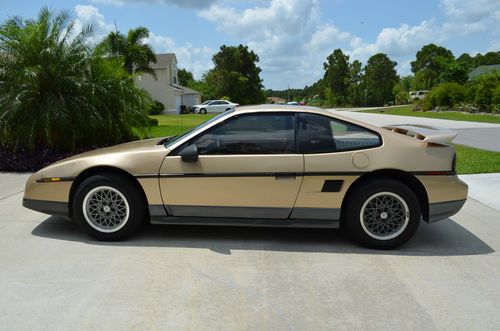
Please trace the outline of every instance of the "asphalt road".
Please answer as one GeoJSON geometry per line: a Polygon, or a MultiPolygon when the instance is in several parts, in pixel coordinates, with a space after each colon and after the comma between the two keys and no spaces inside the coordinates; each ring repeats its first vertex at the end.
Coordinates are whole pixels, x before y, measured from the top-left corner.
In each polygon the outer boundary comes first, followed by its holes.
{"type": "MultiPolygon", "coordinates": [[[[0,330],[114,329],[125,330],[169,329],[174,330],[242,330],[416,329],[500,329],[500,211],[470,198],[462,211],[452,218],[430,225],[422,223],[415,237],[405,246],[395,251],[378,251],[363,249],[353,244],[339,231],[289,229],[167,226],[151,226],[131,240],[117,243],[102,243],[91,240],[79,230],[75,224],[61,218],[48,216],[21,208],[22,188],[27,176],[0,174],[0,330]]],[[[498,187],[490,187],[489,194],[499,195],[498,187]]],[[[478,187],[485,184],[480,178],[473,184],[478,187]]]]}
{"type": "Polygon", "coordinates": [[[416,124],[453,129],[458,131],[458,136],[452,141],[455,143],[488,150],[500,152],[500,124],[448,120],[427,118],[406,116],[381,114],[377,113],[364,113],[359,111],[365,108],[354,108],[349,110],[339,110],[331,109],[332,112],[379,126],[402,124],[416,124]]]}

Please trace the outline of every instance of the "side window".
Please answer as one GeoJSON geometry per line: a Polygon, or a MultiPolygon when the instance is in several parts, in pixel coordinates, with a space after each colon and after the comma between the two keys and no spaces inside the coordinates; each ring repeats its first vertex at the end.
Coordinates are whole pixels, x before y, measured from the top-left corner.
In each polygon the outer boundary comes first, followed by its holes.
{"type": "Polygon", "coordinates": [[[294,116],[291,114],[253,114],[251,115],[241,115],[233,117],[224,123],[194,139],[191,143],[196,144],[200,155],[224,155],[247,154],[287,154],[295,152],[294,121],[294,116]]]}
{"type": "Polygon", "coordinates": [[[298,139],[299,151],[306,154],[319,153],[327,153],[331,152],[363,149],[375,147],[381,145],[380,137],[376,134],[362,127],[356,125],[320,115],[312,114],[299,114],[298,125],[298,139]]]}

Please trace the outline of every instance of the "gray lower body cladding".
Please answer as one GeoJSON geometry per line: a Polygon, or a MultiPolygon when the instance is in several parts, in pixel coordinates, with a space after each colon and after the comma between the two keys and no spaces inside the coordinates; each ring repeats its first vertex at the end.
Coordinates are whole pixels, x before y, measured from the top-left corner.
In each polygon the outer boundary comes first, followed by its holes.
{"type": "Polygon", "coordinates": [[[466,201],[466,199],[463,200],[449,201],[446,202],[434,203],[429,204],[429,219],[428,223],[430,223],[444,219],[445,219],[457,213],[462,207],[466,201]]]}

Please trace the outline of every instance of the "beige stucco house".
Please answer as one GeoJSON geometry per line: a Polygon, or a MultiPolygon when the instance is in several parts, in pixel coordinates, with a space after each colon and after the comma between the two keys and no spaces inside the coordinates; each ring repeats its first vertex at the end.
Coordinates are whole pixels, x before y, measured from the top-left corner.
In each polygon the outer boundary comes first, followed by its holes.
{"type": "Polygon", "coordinates": [[[157,62],[149,64],[156,72],[157,80],[151,74],[141,74],[135,79],[136,85],[144,89],[149,92],[153,99],[162,102],[165,107],[165,112],[170,113],[178,113],[181,105],[192,106],[201,103],[201,93],[192,89],[182,86],[178,84],[177,67],[177,61],[175,53],[169,53],[165,54],[156,54],[157,62]]]}

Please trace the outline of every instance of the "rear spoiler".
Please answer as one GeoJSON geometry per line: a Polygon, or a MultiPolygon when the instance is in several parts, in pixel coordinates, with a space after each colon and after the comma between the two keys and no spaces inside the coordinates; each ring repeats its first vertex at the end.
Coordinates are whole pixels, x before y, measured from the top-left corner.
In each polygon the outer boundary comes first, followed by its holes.
{"type": "Polygon", "coordinates": [[[393,125],[385,126],[382,128],[390,130],[394,132],[414,137],[420,140],[425,143],[444,144],[451,142],[457,135],[459,133],[456,131],[445,129],[420,125],[412,125],[406,124],[404,125],[393,125]]]}

